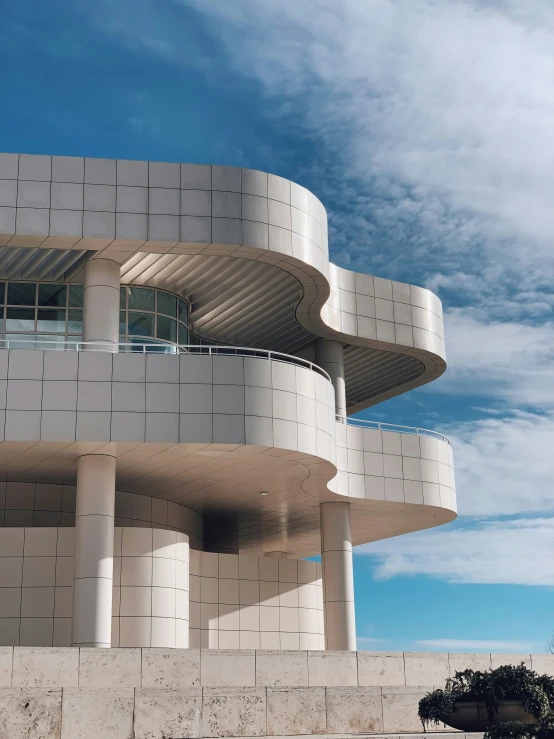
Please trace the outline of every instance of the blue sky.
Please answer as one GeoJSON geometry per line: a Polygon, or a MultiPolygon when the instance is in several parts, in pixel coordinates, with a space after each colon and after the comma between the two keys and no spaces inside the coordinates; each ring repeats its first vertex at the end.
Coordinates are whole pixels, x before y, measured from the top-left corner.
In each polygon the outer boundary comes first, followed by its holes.
{"type": "Polygon", "coordinates": [[[554,625],[554,494],[552,452],[554,444],[554,325],[552,317],[554,274],[554,145],[551,134],[554,111],[554,8],[549,0],[266,0],[79,0],[0,0],[0,149],[9,151],[216,163],[265,169],[302,183],[322,199],[330,215],[332,259],[343,266],[431,287],[441,296],[445,308],[449,370],[438,382],[363,413],[365,417],[434,428],[450,435],[454,443],[460,519],[447,527],[361,547],[355,557],[359,644],[366,649],[542,651],[554,625]]]}

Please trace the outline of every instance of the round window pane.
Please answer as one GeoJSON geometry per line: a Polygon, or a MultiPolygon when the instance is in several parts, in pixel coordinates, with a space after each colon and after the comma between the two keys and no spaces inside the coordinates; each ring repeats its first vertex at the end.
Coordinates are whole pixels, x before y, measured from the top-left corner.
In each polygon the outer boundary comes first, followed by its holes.
{"type": "Polygon", "coordinates": [[[34,306],[36,302],[36,283],[22,283],[10,282],[8,285],[7,304],[9,305],[34,306]]]}
{"type": "Polygon", "coordinates": [[[18,332],[25,331],[35,331],[35,312],[34,308],[7,308],[6,330],[18,332]]]}
{"type": "Polygon", "coordinates": [[[66,307],[67,294],[66,285],[39,284],[38,289],[38,305],[41,306],[62,307],[66,307]]]}
{"type": "Polygon", "coordinates": [[[158,314],[157,321],[157,338],[177,344],[177,322],[174,320],[158,314]]]}
{"type": "Polygon", "coordinates": [[[128,287],[128,306],[129,310],[154,311],[155,309],[155,291],[151,289],[135,287],[128,287]]]}
{"type": "Polygon", "coordinates": [[[129,311],[128,316],[128,334],[149,337],[153,337],[154,327],[154,314],[149,314],[129,311]]]}
{"type": "Polygon", "coordinates": [[[84,303],[84,289],[82,285],[70,285],[69,288],[69,307],[82,308],[84,303]]]}
{"type": "Polygon", "coordinates": [[[37,316],[37,329],[39,332],[60,333],[65,333],[66,325],[66,310],[42,309],[38,309],[37,316]]]}
{"type": "Polygon", "coordinates": [[[157,312],[176,318],[177,316],[177,297],[164,292],[158,291],[157,296],[158,303],[157,304],[157,312]]]}

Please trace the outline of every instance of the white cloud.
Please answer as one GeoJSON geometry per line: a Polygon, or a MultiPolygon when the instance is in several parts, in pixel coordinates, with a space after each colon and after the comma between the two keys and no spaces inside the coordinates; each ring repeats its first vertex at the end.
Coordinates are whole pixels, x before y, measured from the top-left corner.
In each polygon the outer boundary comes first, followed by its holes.
{"type": "Polygon", "coordinates": [[[485,652],[508,653],[525,653],[529,654],[535,651],[535,646],[532,642],[518,641],[484,640],[442,639],[431,639],[429,640],[417,640],[413,643],[419,648],[428,649],[432,651],[465,652],[485,652]]]}
{"type": "Polygon", "coordinates": [[[464,309],[447,311],[445,318],[445,328],[448,340],[448,371],[440,381],[431,387],[439,392],[462,393],[492,397],[504,401],[508,408],[531,406],[542,409],[554,406],[554,323],[549,322],[538,325],[513,321],[488,322],[478,311],[470,312],[464,309]]]}
{"type": "Polygon", "coordinates": [[[385,540],[357,547],[355,551],[359,554],[371,555],[375,562],[375,576],[382,579],[389,579],[396,576],[424,575],[455,583],[505,584],[539,586],[554,586],[554,558],[548,555],[554,548],[554,517],[516,520],[491,520],[469,527],[437,529],[385,540]]]}
{"type": "Polygon", "coordinates": [[[218,0],[185,0],[185,4],[211,15],[235,65],[244,74],[260,80],[269,94],[286,95],[322,148],[321,190],[331,210],[344,211],[333,220],[342,259],[367,266],[409,268],[474,296],[486,296],[491,309],[505,310],[509,302],[532,314],[545,312],[541,292],[554,271],[551,247],[554,230],[550,197],[554,187],[554,145],[550,131],[554,110],[554,9],[548,0],[500,0],[486,4],[478,0],[362,0],[262,3],[252,0],[225,3],[218,0]]]}
{"type": "Polygon", "coordinates": [[[459,511],[461,515],[480,516],[495,516],[549,512],[554,511],[552,450],[554,446],[554,415],[514,413],[511,417],[489,418],[475,422],[459,424],[449,432],[454,448],[456,479],[459,511]]]}

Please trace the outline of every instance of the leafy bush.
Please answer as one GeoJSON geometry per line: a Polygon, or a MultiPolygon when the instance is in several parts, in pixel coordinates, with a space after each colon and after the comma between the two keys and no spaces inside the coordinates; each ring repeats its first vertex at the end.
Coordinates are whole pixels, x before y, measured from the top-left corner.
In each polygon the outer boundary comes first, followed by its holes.
{"type": "Polygon", "coordinates": [[[530,739],[533,735],[535,726],[516,721],[507,721],[491,725],[484,734],[484,739],[530,739]]]}
{"type": "Polygon", "coordinates": [[[554,739],[554,713],[549,713],[542,717],[539,721],[536,726],[535,735],[536,739],[554,739]]]}
{"type": "MultiPolygon", "coordinates": [[[[554,679],[545,675],[541,676],[525,667],[523,663],[518,666],[504,666],[484,672],[469,670],[455,673],[454,677],[446,681],[445,688],[433,691],[420,700],[418,713],[424,728],[428,725],[444,723],[447,716],[452,713],[456,702],[475,702],[483,706],[487,716],[488,723],[492,725],[500,702],[507,700],[520,700],[525,711],[531,714],[538,720],[554,708],[554,679]]],[[[509,731],[516,731],[518,722],[503,722],[510,725],[509,731]]],[[[545,736],[540,739],[554,739],[554,734],[545,736]]],[[[501,739],[500,735],[495,735],[489,739],[501,739]]],[[[513,735],[507,734],[505,739],[511,739],[513,735]]]]}

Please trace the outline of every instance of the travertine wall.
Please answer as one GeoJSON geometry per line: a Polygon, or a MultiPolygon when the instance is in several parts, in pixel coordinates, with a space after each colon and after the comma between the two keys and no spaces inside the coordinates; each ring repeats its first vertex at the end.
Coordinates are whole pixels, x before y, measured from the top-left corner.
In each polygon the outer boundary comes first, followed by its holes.
{"type": "Polygon", "coordinates": [[[321,564],[304,560],[199,552],[191,550],[190,573],[190,647],[224,649],[324,649],[324,633],[321,564]]]}
{"type": "Polygon", "coordinates": [[[417,702],[427,691],[442,684],[451,672],[464,667],[480,667],[525,661],[536,670],[554,675],[554,657],[547,655],[515,655],[290,651],[245,651],[136,649],[39,649],[0,648],[0,735],[15,739],[151,739],[187,737],[330,735],[421,733],[421,726],[417,717],[417,702]]]}

